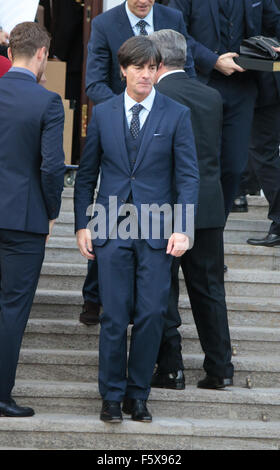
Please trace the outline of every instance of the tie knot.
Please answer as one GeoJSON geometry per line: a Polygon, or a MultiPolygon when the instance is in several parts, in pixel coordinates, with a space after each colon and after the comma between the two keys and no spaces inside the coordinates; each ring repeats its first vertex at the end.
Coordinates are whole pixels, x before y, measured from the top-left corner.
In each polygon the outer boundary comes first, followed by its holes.
{"type": "Polygon", "coordinates": [[[148,24],[145,20],[141,20],[136,24],[137,28],[138,26],[140,30],[140,35],[148,35],[148,34],[145,28],[148,24]]]}
{"type": "Polygon", "coordinates": [[[131,109],[133,116],[139,115],[140,112],[143,107],[141,104],[135,104],[131,109]]]}

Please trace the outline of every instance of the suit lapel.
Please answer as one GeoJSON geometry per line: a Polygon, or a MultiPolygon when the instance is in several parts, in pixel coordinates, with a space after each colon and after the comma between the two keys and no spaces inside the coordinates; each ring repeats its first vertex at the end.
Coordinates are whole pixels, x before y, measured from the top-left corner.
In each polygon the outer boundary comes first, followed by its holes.
{"type": "Polygon", "coordinates": [[[219,12],[219,1],[217,0],[209,0],[210,8],[211,12],[214,22],[217,35],[217,36],[220,41],[220,31],[219,12]]]}
{"type": "Polygon", "coordinates": [[[133,170],[133,174],[136,171],[145,156],[148,152],[148,149],[155,132],[164,114],[163,98],[157,91],[156,93],[153,105],[148,117],[143,135],[141,144],[136,160],[133,170]]]}
{"type": "Polygon", "coordinates": [[[116,23],[117,21],[116,27],[120,36],[121,40],[120,44],[121,44],[131,37],[134,36],[134,33],[127,15],[125,8],[125,3],[123,3],[117,11],[117,16],[116,23]]]}
{"type": "Polygon", "coordinates": [[[117,97],[114,104],[112,108],[112,122],[113,134],[115,135],[117,142],[117,148],[119,148],[123,162],[128,171],[131,172],[130,168],[128,155],[125,141],[124,126],[124,95],[123,93],[117,97]]]}

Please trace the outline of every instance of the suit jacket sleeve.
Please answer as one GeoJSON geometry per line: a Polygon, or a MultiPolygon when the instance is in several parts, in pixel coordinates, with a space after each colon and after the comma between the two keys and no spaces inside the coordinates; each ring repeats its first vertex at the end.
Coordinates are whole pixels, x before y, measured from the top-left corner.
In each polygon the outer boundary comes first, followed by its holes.
{"type": "Polygon", "coordinates": [[[86,75],[86,92],[91,101],[96,104],[106,101],[108,99],[113,97],[114,95],[109,85],[109,74],[111,67],[111,52],[104,33],[102,29],[102,25],[98,24],[97,20],[93,18],[91,29],[91,34],[88,46],[88,53],[86,75]]]}
{"type": "Polygon", "coordinates": [[[174,232],[181,232],[186,233],[190,239],[190,249],[194,241],[194,220],[197,209],[199,190],[199,180],[200,182],[195,142],[192,128],[190,111],[186,106],[178,123],[174,139],[174,148],[175,182],[174,180],[177,196],[176,203],[179,207],[182,206],[182,214],[177,212],[175,207],[174,226],[174,232]],[[186,205],[190,206],[186,213],[186,205]]]}
{"type": "Polygon", "coordinates": [[[88,129],[86,142],[78,172],[75,180],[74,199],[75,225],[75,231],[86,228],[90,218],[87,214],[88,209],[93,202],[95,189],[97,184],[101,157],[101,149],[99,133],[96,115],[96,108],[94,106],[91,120],[88,129]]]}
{"type": "Polygon", "coordinates": [[[279,8],[275,6],[274,0],[264,0],[263,19],[263,28],[266,32],[266,34],[268,34],[272,36],[276,36],[280,41],[280,15],[279,8]]]}
{"type": "MultiPolygon", "coordinates": [[[[196,40],[188,34],[188,45],[191,49],[192,54],[194,61],[195,66],[201,73],[205,75],[209,75],[213,69],[218,59],[219,55],[213,52],[209,49],[196,40]]],[[[168,6],[179,10],[183,13],[183,17],[188,31],[190,29],[191,11],[191,0],[170,0],[169,4],[168,6]]]]}
{"type": "Polygon", "coordinates": [[[42,161],[40,171],[41,169],[41,185],[46,206],[49,219],[50,220],[56,219],[58,217],[61,204],[61,195],[63,190],[65,170],[63,144],[64,114],[63,104],[59,95],[54,94],[54,95],[44,115],[41,139],[41,149],[42,161]]]}

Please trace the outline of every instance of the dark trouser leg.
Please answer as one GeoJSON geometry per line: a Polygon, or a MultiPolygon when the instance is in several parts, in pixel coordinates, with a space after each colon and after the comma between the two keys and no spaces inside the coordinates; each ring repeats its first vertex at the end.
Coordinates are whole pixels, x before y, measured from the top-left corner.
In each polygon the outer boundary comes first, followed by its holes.
{"type": "Polygon", "coordinates": [[[225,378],[229,378],[233,376],[233,366],[231,362],[231,347],[225,298],[223,265],[224,267],[223,234],[223,228],[212,229],[200,229],[196,230],[194,247],[182,257],[181,264],[185,279],[194,318],[202,348],[205,354],[204,369],[208,375],[225,378]]]}
{"type": "Polygon", "coordinates": [[[215,74],[208,84],[218,90],[223,98],[224,108],[221,153],[221,180],[224,196],[226,219],[230,211],[235,198],[238,194],[240,185],[240,179],[243,172],[246,168],[248,159],[248,150],[250,138],[256,94],[256,88],[253,80],[250,80],[249,76],[240,76],[243,74],[235,74],[230,77],[225,77],[215,74]]]}
{"type": "Polygon", "coordinates": [[[0,401],[8,401],[10,397],[14,385],[18,360],[22,339],[31,308],[36,289],[44,256],[45,246],[45,235],[34,234],[7,230],[0,230],[0,269],[1,273],[0,304],[0,401]]]}
{"type": "Polygon", "coordinates": [[[280,158],[279,154],[280,134],[280,104],[256,108],[254,118],[253,125],[250,148],[250,157],[261,186],[269,203],[269,208],[268,217],[272,222],[270,232],[280,235],[280,158]]]}
{"type": "Polygon", "coordinates": [[[90,259],[88,262],[88,270],[86,278],[83,287],[83,297],[85,302],[90,302],[96,304],[100,304],[100,301],[98,285],[98,270],[97,261],[96,259],[92,261],[90,259]]]}
{"type": "Polygon", "coordinates": [[[181,336],[178,330],[181,324],[181,319],[178,308],[179,294],[179,285],[178,272],[180,264],[180,258],[174,258],[172,263],[171,272],[171,287],[169,297],[168,309],[164,321],[164,328],[159,352],[157,362],[158,366],[157,370],[159,374],[168,374],[184,369],[182,355],[181,336]]]}

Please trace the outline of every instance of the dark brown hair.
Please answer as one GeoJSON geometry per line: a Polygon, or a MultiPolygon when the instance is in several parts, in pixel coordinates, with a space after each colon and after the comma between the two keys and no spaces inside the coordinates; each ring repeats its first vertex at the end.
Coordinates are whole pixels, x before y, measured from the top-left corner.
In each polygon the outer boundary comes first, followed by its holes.
{"type": "Polygon", "coordinates": [[[41,26],[37,23],[33,22],[24,22],[19,24],[14,27],[10,34],[9,43],[13,59],[16,57],[21,56],[32,58],[36,52],[39,48],[46,47],[48,52],[50,45],[50,36],[46,30],[41,26]]]}
{"type": "Polygon", "coordinates": [[[161,55],[157,47],[149,37],[145,36],[134,36],[129,39],[123,43],[118,52],[118,58],[120,66],[126,68],[130,65],[142,66],[148,63],[154,64],[158,67],[161,61],[161,55]]]}

